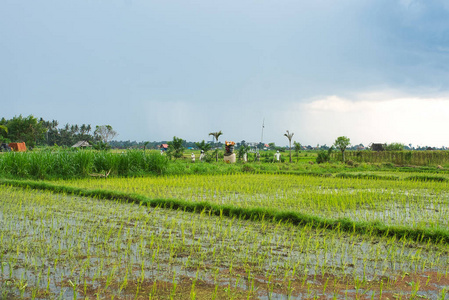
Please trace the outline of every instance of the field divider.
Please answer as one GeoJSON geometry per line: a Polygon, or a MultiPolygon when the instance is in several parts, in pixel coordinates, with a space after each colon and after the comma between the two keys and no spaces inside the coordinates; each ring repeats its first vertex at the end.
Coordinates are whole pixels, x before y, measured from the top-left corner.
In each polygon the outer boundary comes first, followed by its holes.
{"type": "Polygon", "coordinates": [[[196,213],[206,212],[211,215],[231,217],[236,217],[242,219],[255,221],[266,220],[274,222],[284,222],[300,226],[307,225],[316,228],[323,228],[333,230],[341,230],[347,232],[361,234],[366,234],[370,236],[396,237],[398,239],[406,239],[421,242],[428,242],[449,244],[449,230],[426,228],[412,228],[404,226],[396,226],[386,225],[379,221],[369,221],[364,222],[354,221],[348,218],[328,219],[317,216],[291,211],[281,211],[274,209],[263,208],[259,207],[249,208],[236,207],[231,205],[218,205],[210,203],[206,201],[198,202],[194,202],[178,199],[150,198],[139,194],[119,192],[100,189],[86,189],[69,186],[53,184],[47,182],[24,180],[13,180],[0,178],[1,185],[39,190],[47,190],[52,192],[69,194],[88,197],[94,197],[109,200],[118,200],[153,207],[158,207],[196,213]]]}

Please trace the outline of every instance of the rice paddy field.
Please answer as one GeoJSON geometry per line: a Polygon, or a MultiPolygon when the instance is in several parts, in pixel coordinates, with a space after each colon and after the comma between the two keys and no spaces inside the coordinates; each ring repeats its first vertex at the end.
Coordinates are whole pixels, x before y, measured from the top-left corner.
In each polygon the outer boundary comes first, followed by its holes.
{"type": "Polygon", "coordinates": [[[167,176],[87,178],[47,181],[17,181],[5,179],[0,181],[0,299],[448,299],[449,281],[449,241],[448,214],[449,190],[446,175],[378,172],[373,177],[356,173],[325,176],[241,173],[216,175],[175,175],[167,176]]]}

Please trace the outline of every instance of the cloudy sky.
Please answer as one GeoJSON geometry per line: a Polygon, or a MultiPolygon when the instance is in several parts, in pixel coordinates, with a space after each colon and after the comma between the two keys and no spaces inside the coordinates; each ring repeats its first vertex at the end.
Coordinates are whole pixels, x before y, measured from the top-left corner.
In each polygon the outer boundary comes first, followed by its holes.
{"type": "Polygon", "coordinates": [[[224,133],[220,140],[261,142],[264,122],[263,141],[286,145],[285,131],[294,132],[293,140],[312,145],[332,144],[338,136],[347,135],[353,144],[376,142],[398,142],[416,145],[449,146],[449,2],[445,0],[201,0],[158,1],[148,0],[21,0],[2,0],[0,15],[0,116],[8,119],[20,114],[58,120],[60,124],[110,124],[119,134],[118,139],[142,141],[166,140],[176,136],[191,141],[209,140],[208,133],[220,130],[224,133]]]}

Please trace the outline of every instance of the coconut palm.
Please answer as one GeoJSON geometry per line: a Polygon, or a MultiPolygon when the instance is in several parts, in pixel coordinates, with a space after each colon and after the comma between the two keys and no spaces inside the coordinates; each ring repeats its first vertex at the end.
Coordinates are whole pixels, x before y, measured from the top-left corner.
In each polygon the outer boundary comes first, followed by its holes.
{"type": "Polygon", "coordinates": [[[144,154],[146,149],[146,148],[149,143],[149,141],[147,141],[143,143],[144,145],[144,154]]]}
{"type": "Polygon", "coordinates": [[[292,150],[291,145],[291,141],[294,134],[293,132],[291,133],[289,133],[289,130],[286,130],[287,133],[283,135],[286,136],[288,138],[289,142],[289,159],[291,164],[292,160],[292,156],[291,151],[292,150]]]}
{"type": "Polygon", "coordinates": [[[205,152],[203,153],[205,153],[211,149],[211,145],[208,143],[207,143],[203,140],[200,142],[196,142],[195,145],[201,150],[205,152]]]}
{"type": "MultiPolygon", "coordinates": [[[[221,130],[217,132],[212,132],[208,134],[211,135],[215,138],[216,142],[218,142],[218,140],[219,136],[223,134],[221,130]]],[[[218,151],[216,151],[216,162],[218,162],[218,151]]]]}

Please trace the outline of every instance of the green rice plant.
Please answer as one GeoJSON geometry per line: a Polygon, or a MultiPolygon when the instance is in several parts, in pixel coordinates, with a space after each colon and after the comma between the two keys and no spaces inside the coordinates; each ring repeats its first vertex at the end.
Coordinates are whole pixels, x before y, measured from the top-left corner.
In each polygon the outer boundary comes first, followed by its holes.
{"type": "Polygon", "coordinates": [[[412,176],[406,177],[405,180],[416,181],[423,181],[427,182],[429,181],[442,182],[446,182],[449,180],[445,177],[439,176],[421,175],[414,175],[412,176]]]}
{"type": "MultiPolygon", "coordinates": [[[[167,297],[182,290],[181,276],[194,279],[193,270],[197,271],[197,282],[207,282],[217,289],[217,298],[223,295],[223,287],[229,287],[229,295],[235,298],[241,288],[245,296],[257,296],[259,286],[263,286],[271,275],[270,287],[287,296],[296,292],[311,295],[330,292],[331,286],[326,276],[330,274],[343,278],[364,292],[369,289],[368,281],[383,276],[391,277],[434,270],[444,276],[448,263],[445,221],[435,220],[434,224],[410,225],[411,220],[417,224],[423,221],[410,219],[409,215],[424,215],[426,223],[439,215],[446,216],[447,182],[415,181],[261,174],[207,175],[134,178],[83,179],[48,182],[1,180],[6,186],[0,186],[0,252],[3,256],[5,273],[15,280],[23,274],[30,290],[37,287],[34,280],[19,268],[30,268],[34,273],[48,272],[48,293],[57,296],[60,292],[57,287],[69,280],[81,288],[78,292],[90,297],[89,288],[95,282],[95,292],[101,297],[138,297],[144,284],[150,282],[154,288],[153,296],[167,297]],[[304,291],[292,291],[295,283],[304,284],[304,291]],[[324,281],[317,287],[308,283],[313,278],[324,281]],[[391,216],[377,215],[387,209],[391,210],[391,216]],[[163,284],[157,280],[171,283],[164,291],[163,284]],[[400,226],[393,223],[390,217],[400,220],[400,226]],[[244,274],[246,280],[239,281],[239,274],[244,274]],[[11,185],[25,188],[19,190],[11,185]]],[[[195,284],[195,297],[200,298],[202,284],[195,284]]],[[[20,290],[16,288],[11,292],[20,296],[20,290]]],[[[192,287],[189,281],[187,295],[192,287]]]]}

